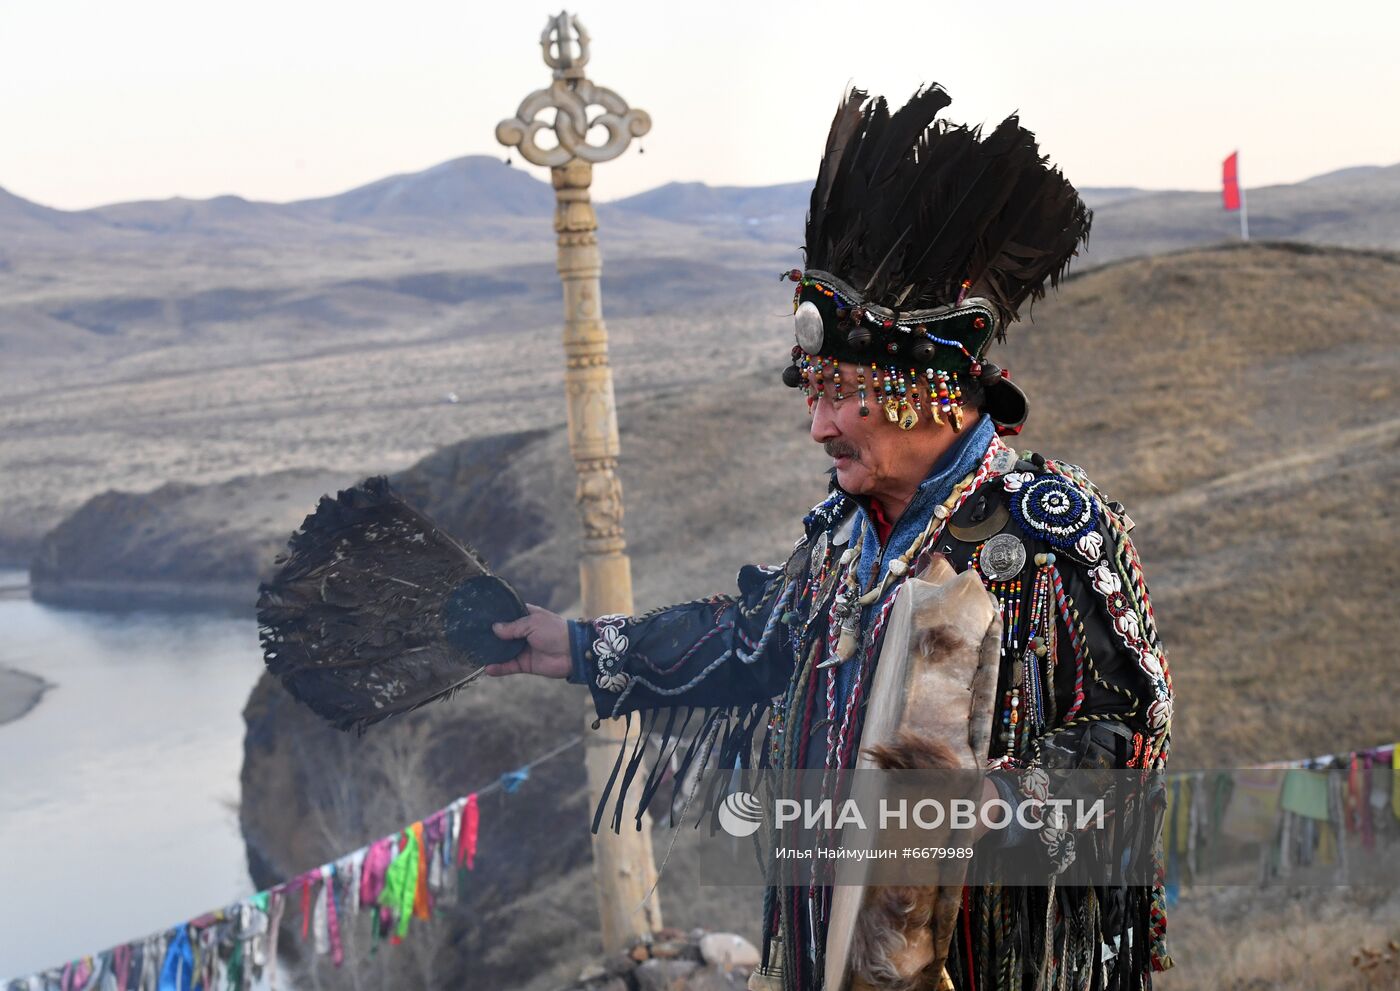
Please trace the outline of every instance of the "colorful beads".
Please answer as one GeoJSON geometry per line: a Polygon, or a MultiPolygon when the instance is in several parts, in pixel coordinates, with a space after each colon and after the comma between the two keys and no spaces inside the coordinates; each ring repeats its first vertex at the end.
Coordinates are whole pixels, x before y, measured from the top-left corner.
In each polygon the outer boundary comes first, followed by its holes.
{"type": "MultiPolygon", "coordinates": [[[[859,398],[860,417],[869,417],[872,403],[883,411],[889,420],[907,430],[915,428],[926,410],[937,425],[951,424],[956,431],[962,428],[962,391],[957,373],[927,367],[920,369],[889,364],[882,367],[876,362],[855,365],[857,380],[853,396],[859,398]]],[[[840,360],[818,354],[809,354],[795,347],[794,361],[798,381],[808,400],[809,410],[825,390],[828,381],[835,387],[833,399],[839,401],[851,398],[849,377],[843,378],[840,360]]]]}

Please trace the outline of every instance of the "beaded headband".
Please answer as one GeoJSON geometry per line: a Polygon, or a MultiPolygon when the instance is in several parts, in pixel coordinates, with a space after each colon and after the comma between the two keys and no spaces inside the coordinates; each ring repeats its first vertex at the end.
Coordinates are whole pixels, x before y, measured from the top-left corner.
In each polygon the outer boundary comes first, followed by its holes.
{"type": "Polygon", "coordinates": [[[1002,434],[1018,433],[1027,416],[1027,399],[1000,367],[981,359],[998,328],[997,309],[983,297],[964,297],[969,287],[965,282],[959,299],[954,304],[901,312],[862,300],[861,294],[835,275],[818,270],[792,270],[781,276],[796,283],[793,302],[796,345],[792,348],[792,364],[784,372],[784,382],[814,397],[831,381],[836,387],[836,398],[844,398],[838,362],[859,364],[857,390],[863,416],[869,415],[868,399],[873,398],[888,420],[907,430],[915,428],[926,408],[938,425],[947,422],[959,431],[963,423],[962,382],[976,378],[984,389],[983,407],[1002,434]],[[866,385],[866,366],[870,370],[869,394],[866,385]]]}
{"type": "Polygon", "coordinates": [[[991,303],[979,297],[960,300],[954,304],[901,313],[863,300],[858,292],[831,274],[812,269],[804,274],[792,269],[785,277],[799,283],[794,294],[795,331],[797,342],[804,352],[854,362],[891,360],[897,364],[906,362],[981,375],[980,358],[996,331],[997,317],[991,303]]]}

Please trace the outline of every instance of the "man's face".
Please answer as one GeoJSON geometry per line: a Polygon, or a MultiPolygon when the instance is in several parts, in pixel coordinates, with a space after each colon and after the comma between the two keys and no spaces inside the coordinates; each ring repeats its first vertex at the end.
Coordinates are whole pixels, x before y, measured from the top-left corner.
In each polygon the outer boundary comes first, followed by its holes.
{"type": "Polygon", "coordinates": [[[840,363],[843,399],[837,399],[833,381],[828,377],[820,394],[808,399],[812,415],[810,431],[813,440],[820,444],[833,460],[838,482],[850,494],[878,496],[904,483],[911,472],[920,478],[931,462],[927,450],[930,431],[948,429],[935,426],[926,413],[915,428],[907,431],[888,421],[883,410],[876,400],[867,369],[867,416],[861,416],[857,382],[862,370],[854,364],[840,363]]]}

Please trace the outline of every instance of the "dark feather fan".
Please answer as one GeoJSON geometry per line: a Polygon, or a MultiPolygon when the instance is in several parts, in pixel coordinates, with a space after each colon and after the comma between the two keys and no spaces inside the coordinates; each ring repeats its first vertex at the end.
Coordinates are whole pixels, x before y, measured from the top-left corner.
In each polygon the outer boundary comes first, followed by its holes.
{"type": "Polygon", "coordinates": [[[904,311],[956,303],[964,280],[972,282],[971,295],[987,298],[999,309],[998,339],[1027,298],[1042,298],[1046,281],[1056,286],[1068,263],[1088,237],[1092,215],[1068,180],[1041,155],[1035,138],[1013,114],[984,137],[980,130],[936,120],[952,99],[935,84],[919,91],[892,116],[884,100],[853,89],[836,113],[812,195],[806,226],[805,267],[831,273],[855,287],[867,302],[904,311]]]}
{"type": "Polygon", "coordinates": [[[261,585],[257,613],[266,664],[293,696],[341,729],[359,728],[451,695],[480,674],[484,665],[510,660],[523,649],[524,641],[502,641],[491,634],[490,623],[517,619],[527,611],[510,585],[491,574],[482,558],[402,500],[382,476],[371,478],[333,497],[325,496],[293,535],[273,577],[261,585]]]}

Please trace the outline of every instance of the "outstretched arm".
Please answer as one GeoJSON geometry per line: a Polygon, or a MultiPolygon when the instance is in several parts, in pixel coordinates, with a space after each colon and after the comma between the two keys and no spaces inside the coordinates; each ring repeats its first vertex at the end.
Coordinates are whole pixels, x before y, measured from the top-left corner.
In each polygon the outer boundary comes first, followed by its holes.
{"type": "Polygon", "coordinates": [[[601,717],[616,716],[639,710],[672,706],[725,707],[765,701],[782,691],[791,673],[792,660],[783,619],[788,585],[782,570],[745,566],[739,574],[739,595],[715,597],[665,608],[638,617],[606,616],[587,621],[570,621],[532,605],[526,618],[492,627],[498,637],[527,639],[527,649],[514,661],[487,669],[492,676],[527,672],[589,685],[601,717]]]}

